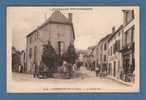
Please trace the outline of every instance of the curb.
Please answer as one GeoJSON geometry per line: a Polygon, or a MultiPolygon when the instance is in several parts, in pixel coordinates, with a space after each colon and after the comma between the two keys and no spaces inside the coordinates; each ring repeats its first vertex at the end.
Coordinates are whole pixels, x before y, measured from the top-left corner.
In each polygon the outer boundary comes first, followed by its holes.
{"type": "Polygon", "coordinates": [[[133,83],[125,82],[121,80],[117,79],[113,77],[107,76],[107,78],[115,81],[122,84],[127,86],[131,86],[133,83]]]}

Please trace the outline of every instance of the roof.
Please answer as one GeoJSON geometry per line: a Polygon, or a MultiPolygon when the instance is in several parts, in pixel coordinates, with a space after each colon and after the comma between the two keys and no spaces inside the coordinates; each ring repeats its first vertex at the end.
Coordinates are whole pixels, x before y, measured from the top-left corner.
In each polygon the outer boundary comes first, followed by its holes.
{"type": "Polygon", "coordinates": [[[80,54],[87,54],[89,52],[86,50],[78,50],[77,48],[76,52],[80,54]]]}
{"type": "Polygon", "coordinates": [[[107,39],[111,37],[112,33],[111,33],[107,35],[100,40],[98,44],[107,39]]]}
{"type": "Polygon", "coordinates": [[[73,36],[75,40],[75,35],[72,21],[68,20],[70,19],[68,18],[59,11],[57,10],[55,11],[54,11],[50,17],[41,25],[35,29],[29,34],[26,36],[28,37],[38,30],[50,23],[50,24],[53,23],[60,24],[64,24],[71,25],[71,27],[73,31],[73,36]]]}
{"type": "Polygon", "coordinates": [[[92,50],[96,48],[96,45],[88,47],[88,49],[92,50]]]}
{"type": "Polygon", "coordinates": [[[107,35],[100,40],[98,44],[105,40],[106,39],[108,39],[108,41],[118,32],[123,28],[123,25],[120,25],[118,29],[113,33],[111,33],[107,35]]]}
{"type": "Polygon", "coordinates": [[[112,34],[108,40],[108,41],[112,39],[111,38],[117,34],[123,27],[123,25],[120,25],[118,29],[113,33],[112,34]]]}
{"type": "Polygon", "coordinates": [[[49,18],[47,21],[50,22],[55,22],[66,23],[70,23],[70,20],[63,15],[60,11],[57,10],[55,11],[54,12],[49,18]]]}

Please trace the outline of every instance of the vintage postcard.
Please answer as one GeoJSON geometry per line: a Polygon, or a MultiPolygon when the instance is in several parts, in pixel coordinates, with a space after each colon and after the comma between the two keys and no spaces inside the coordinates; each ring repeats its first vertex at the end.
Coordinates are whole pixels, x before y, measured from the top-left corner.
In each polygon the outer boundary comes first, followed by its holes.
{"type": "Polygon", "coordinates": [[[140,92],[140,22],[140,10],[139,6],[7,6],[6,11],[6,20],[7,42],[7,92],[10,93],[57,93],[84,92],[89,93],[93,92],[102,93],[123,93],[140,92]]]}

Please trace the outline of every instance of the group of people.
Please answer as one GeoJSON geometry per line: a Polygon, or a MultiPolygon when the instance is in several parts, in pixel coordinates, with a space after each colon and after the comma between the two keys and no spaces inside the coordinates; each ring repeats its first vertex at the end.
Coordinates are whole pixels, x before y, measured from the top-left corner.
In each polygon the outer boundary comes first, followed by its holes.
{"type": "MultiPolygon", "coordinates": [[[[58,73],[63,74],[65,78],[71,78],[74,72],[79,71],[81,66],[83,65],[84,66],[83,62],[79,61],[81,60],[76,60],[74,64],[73,64],[69,62],[64,60],[62,64],[62,66],[56,66],[58,67],[53,66],[49,67],[47,66],[42,62],[41,61],[39,66],[38,67],[35,63],[33,64],[34,68],[33,75],[35,79],[35,77],[40,78],[45,78],[52,77],[53,79],[53,73],[58,73]]],[[[90,67],[86,66],[85,66],[87,70],[94,71],[96,72],[96,76],[99,77],[105,77],[107,73],[106,68],[105,66],[105,68],[103,67],[101,68],[97,63],[97,66],[94,62],[93,64],[90,64],[90,67]]]]}
{"type": "Polygon", "coordinates": [[[82,62],[78,61],[77,61],[73,64],[70,63],[66,61],[63,61],[63,62],[62,66],[54,67],[56,66],[49,67],[47,66],[42,62],[41,61],[39,67],[38,65],[34,63],[33,65],[34,69],[33,67],[34,71],[33,72],[33,77],[36,78],[36,77],[39,78],[45,78],[52,77],[53,79],[53,73],[57,73],[64,74],[65,77],[67,78],[71,78],[73,73],[78,70],[80,70],[80,68],[82,64],[82,62]]]}
{"type": "Polygon", "coordinates": [[[58,72],[64,74],[65,77],[68,78],[72,78],[72,76],[75,71],[79,71],[82,64],[82,62],[78,61],[77,61],[73,64],[70,63],[66,61],[63,61],[63,62],[62,66],[58,68],[58,72]]]}
{"type": "Polygon", "coordinates": [[[91,71],[95,71],[96,72],[96,76],[99,77],[105,77],[107,74],[107,68],[106,64],[102,64],[102,68],[101,65],[98,64],[94,61],[89,63],[86,62],[85,65],[86,68],[91,71]]]}

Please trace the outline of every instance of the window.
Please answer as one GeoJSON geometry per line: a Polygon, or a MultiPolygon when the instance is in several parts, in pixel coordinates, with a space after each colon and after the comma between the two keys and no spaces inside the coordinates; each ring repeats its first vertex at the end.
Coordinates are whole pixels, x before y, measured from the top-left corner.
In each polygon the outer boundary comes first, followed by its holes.
{"type": "Polygon", "coordinates": [[[115,51],[121,50],[120,49],[120,40],[116,40],[115,45],[115,51]]]}
{"type": "Polygon", "coordinates": [[[113,45],[113,54],[115,54],[116,50],[116,41],[113,45]]]}
{"type": "Polygon", "coordinates": [[[102,55],[100,53],[100,60],[102,60],[102,55]]]}
{"type": "Polygon", "coordinates": [[[108,51],[108,55],[110,55],[110,48],[108,51]]]}
{"type": "Polygon", "coordinates": [[[31,60],[32,57],[32,48],[29,48],[29,56],[31,60]]]}
{"type": "Polygon", "coordinates": [[[134,41],[134,36],[135,30],[134,26],[132,27],[125,32],[125,37],[124,35],[125,40],[124,43],[125,41],[124,46],[126,46],[132,42],[134,41]]]}
{"type": "Polygon", "coordinates": [[[35,34],[35,40],[37,40],[37,31],[35,34]]]}
{"type": "Polygon", "coordinates": [[[104,55],[104,61],[106,61],[106,55],[104,55]]]}
{"type": "Polygon", "coordinates": [[[30,45],[32,42],[32,36],[30,36],[29,41],[30,45]]]}
{"type": "Polygon", "coordinates": [[[104,46],[104,50],[106,50],[107,49],[106,44],[105,42],[104,46]]]}
{"type": "Polygon", "coordinates": [[[119,31],[118,36],[120,36],[121,32],[120,33],[119,31]]]}
{"type": "Polygon", "coordinates": [[[102,52],[102,47],[103,47],[101,43],[101,48],[100,48],[102,52]]]}
{"type": "Polygon", "coordinates": [[[36,36],[37,34],[37,39],[39,39],[39,32],[37,30],[36,36]]]}
{"type": "Polygon", "coordinates": [[[127,41],[128,33],[126,30],[125,35],[125,45],[124,46],[128,45],[127,44],[127,41]]]}
{"type": "Polygon", "coordinates": [[[120,43],[120,40],[118,40],[117,43],[117,49],[120,50],[120,45],[121,47],[120,43]]]}

